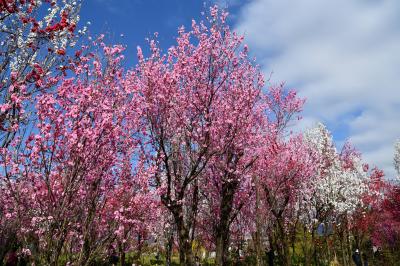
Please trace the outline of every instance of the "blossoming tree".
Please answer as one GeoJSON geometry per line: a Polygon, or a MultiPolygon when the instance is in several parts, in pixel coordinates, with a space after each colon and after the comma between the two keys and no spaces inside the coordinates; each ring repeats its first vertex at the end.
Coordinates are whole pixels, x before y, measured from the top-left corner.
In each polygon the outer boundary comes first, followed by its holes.
{"type": "Polygon", "coordinates": [[[42,94],[38,97],[36,106],[38,115],[37,132],[32,134],[26,139],[14,140],[15,146],[24,143],[24,151],[2,149],[1,160],[3,171],[1,178],[1,199],[3,216],[9,223],[14,222],[18,230],[18,238],[24,244],[34,241],[36,248],[35,255],[48,264],[57,265],[61,256],[84,266],[116,242],[122,256],[129,247],[129,236],[146,229],[146,223],[150,222],[153,212],[147,213],[147,210],[156,208],[156,198],[151,196],[147,187],[147,169],[138,161],[135,168],[130,164],[136,150],[134,126],[124,127],[125,119],[133,117],[131,106],[128,107],[129,98],[123,78],[123,71],[120,67],[122,47],[118,46],[109,47],[100,42],[102,58],[91,52],[78,55],[68,66],[73,73],[72,77],[65,77],[54,93],[50,91],[42,94]],[[143,201],[148,204],[144,210],[143,201]]]}
{"type": "Polygon", "coordinates": [[[192,263],[191,240],[189,233],[195,230],[199,198],[199,179],[205,182],[206,173],[218,183],[217,188],[221,201],[217,200],[218,210],[216,230],[217,234],[218,263],[222,264],[228,247],[229,225],[234,215],[232,210],[235,199],[235,191],[247,176],[245,172],[252,159],[247,154],[252,137],[251,133],[257,121],[254,111],[263,81],[262,76],[247,58],[247,48],[240,49],[242,38],[228,28],[225,23],[226,14],[218,15],[218,7],[212,7],[208,24],[192,22],[192,30],[187,32],[181,27],[177,41],[177,46],[170,47],[166,55],[161,55],[155,41],[151,41],[151,56],[145,60],[139,48],[139,64],[137,71],[138,100],[143,103],[142,113],[145,130],[146,149],[157,170],[154,181],[163,203],[173,216],[179,240],[180,263],[187,265],[192,263]]]}
{"type": "Polygon", "coordinates": [[[80,0],[57,1],[20,0],[12,1],[5,0],[0,2],[0,99],[0,137],[2,147],[8,146],[20,127],[29,117],[28,113],[33,111],[30,104],[33,100],[33,95],[37,92],[46,90],[53,86],[56,81],[54,78],[61,72],[56,69],[63,61],[69,47],[74,46],[76,41],[75,31],[79,18],[80,0]]]}
{"type": "Polygon", "coordinates": [[[398,175],[400,176],[400,141],[397,141],[395,144],[395,150],[394,161],[394,165],[398,175]]]}

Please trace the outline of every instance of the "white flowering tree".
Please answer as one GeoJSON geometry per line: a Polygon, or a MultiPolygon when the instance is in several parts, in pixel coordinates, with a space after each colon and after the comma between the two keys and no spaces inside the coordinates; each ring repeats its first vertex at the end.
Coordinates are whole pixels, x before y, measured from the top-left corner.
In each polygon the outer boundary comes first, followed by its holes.
{"type": "Polygon", "coordinates": [[[400,140],[398,140],[395,144],[395,149],[394,162],[394,166],[397,172],[399,179],[400,177],[400,140]]]}
{"type": "MultiPolygon", "coordinates": [[[[315,148],[319,158],[317,174],[312,179],[312,183],[314,194],[310,199],[307,210],[304,216],[305,223],[308,223],[314,239],[314,233],[318,226],[323,226],[324,230],[324,236],[330,230],[331,226],[340,226],[348,231],[348,218],[359,208],[363,206],[363,196],[369,190],[367,167],[363,164],[359,154],[349,144],[345,144],[341,152],[338,153],[332,138],[331,134],[323,124],[318,124],[316,127],[309,130],[305,133],[305,138],[311,146],[315,148]]],[[[332,256],[328,250],[328,256],[332,256]]]]}
{"type": "Polygon", "coordinates": [[[318,169],[318,174],[314,177],[315,195],[315,201],[317,206],[325,211],[330,209],[339,214],[344,213],[352,213],[361,203],[362,196],[368,188],[368,173],[358,153],[347,144],[345,144],[340,154],[335,147],[330,133],[323,124],[318,124],[316,127],[307,131],[306,136],[307,141],[317,150],[320,159],[318,169]]]}

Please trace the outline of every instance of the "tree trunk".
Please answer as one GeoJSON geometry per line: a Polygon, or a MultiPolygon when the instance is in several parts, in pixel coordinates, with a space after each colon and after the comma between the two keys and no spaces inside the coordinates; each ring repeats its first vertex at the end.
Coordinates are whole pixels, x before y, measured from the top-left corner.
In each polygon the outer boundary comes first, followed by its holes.
{"type": "Polygon", "coordinates": [[[308,244],[307,231],[308,231],[306,226],[304,226],[303,229],[303,245],[302,243],[304,255],[305,261],[305,266],[307,266],[311,265],[311,260],[312,260],[310,255],[312,252],[312,248],[313,242],[312,244],[313,239],[312,238],[311,243],[310,247],[308,244]]]}
{"type": "Polygon", "coordinates": [[[220,215],[218,224],[217,224],[215,232],[216,236],[216,261],[215,265],[219,266],[223,266],[227,265],[228,261],[229,236],[231,218],[232,214],[233,202],[234,195],[237,185],[238,184],[230,182],[228,183],[223,183],[222,188],[220,207],[220,215]]]}
{"type": "Polygon", "coordinates": [[[289,245],[287,237],[284,236],[283,239],[282,244],[283,242],[283,249],[284,261],[284,265],[290,266],[291,264],[291,258],[289,245]]]}
{"type": "Polygon", "coordinates": [[[136,255],[138,260],[140,260],[142,251],[142,235],[139,233],[137,237],[138,244],[137,251],[137,255],[136,255]]]}
{"type": "Polygon", "coordinates": [[[87,262],[89,258],[90,254],[90,244],[89,239],[85,237],[84,240],[83,246],[79,257],[79,265],[86,265],[87,262]]]}
{"type": "Polygon", "coordinates": [[[283,226],[283,222],[281,219],[277,219],[277,229],[279,238],[280,246],[278,250],[279,256],[279,261],[280,259],[282,265],[288,266],[292,265],[291,264],[290,247],[288,237],[285,231],[283,226]]]}
{"type": "Polygon", "coordinates": [[[313,225],[312,231],[311,234],[312,251],[312,258],[314,262],[314,265],[318,265],[317,252],[316,238],[315,237],[316,226],[313,225]]]}
{"type": "Polygon", "coordinates": [[[125,254],[124,247],[123,242],[122,244],[119,240],[118,243],[119,255],[120,259],[119,264],[121,266],[125,266],[125,254]]]}
{"type": "Polygon", "coordinates": [[[340,243],[342,254],[342,262],[344,266],[346,266],[347,265],[346,252],[344,245],[343,246],[344,240],[344,234],[341,234],[340,238],[341,236],[341,240],[340,243]]]}
{"type": "Polygon", "coordinates": [[[189,230],[185,227],[182,215],[177,215],[179,216],[175,216],[175,220],[178,232],[179,252],[179,256],[180,264],[182,265],[189,266],[193,265],[192,247],[191,244],[189,236],[189,230]]]}
{"type": "Polygon", "coordinates": [[[87,216],[85,219],[84,227],[83,231],[84,233],[83,242],[83,246],[81,252],[79,256],[79,265],[87,265],[89,262],[90,257],[92,250],[91,242],[93,241],[92,239],[92,235],[93,227],[92,229],[93,222],[97,208],[97,190],[100,180],[101,179],[97,179],[92,185],[91,198],[87,216]]]}
{"type": "Polygon", "coordinates": [[[169,266],[171,265],[172,254],[173,246],[173,232],[170,232],[169,234],[167,243],[166,248],[166,265],[169,266]]]}
{"type": "Polygon", "coordinates": [[[329,238],[326,231],[328,229],[324,229],[324,235],[325,233],[324,237],[326,250],[327,258],[328,261],[331,261],[331,256],[329,244],[329,238]]]}
{"type": "Polygon", "coordinates": [[[262,261],[262,249],[263,251],[262,244],[262,236],[261,225],[260,204],[260,195],[258,177],[257,175],[255,178],[255,183],[256,203],[255,207],[256,217],[256,230],[255,241],[256,261],[256,266],[260,266],[263,264],[262,261]]]}
{"type": "Polygon", "coordinates": [[[229,241],[228,237],[229,235],[229,228],[227,233],[224,228],[220,228],[216,234],[216,260],[215,265],[224,266],[222,265],[227,265],[227,260],[229,241]]]}

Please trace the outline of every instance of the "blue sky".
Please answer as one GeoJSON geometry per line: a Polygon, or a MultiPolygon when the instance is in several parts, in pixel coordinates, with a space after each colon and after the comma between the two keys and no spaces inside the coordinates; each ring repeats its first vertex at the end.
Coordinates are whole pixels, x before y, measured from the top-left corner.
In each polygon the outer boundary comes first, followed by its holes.
{"type": "MultiPolygon", "coordinates": [[[[217,3],[223,6],[230,6],[229,11],[232,14],[229,19],[232,24],[242,5],[236,2],[229,3],[224,1],[168,0],[87,0],[82,3],[80,24],[83,25],[88,21],[92,24],[88,27],[91,35],[95,35],[101,33],[105,33],[110,43],[121,43],[127,45],[127,63],[129,64],[136,61],[136,47],[139,45],[143,47],[147,45],[145,38],[153,36],[154,32],[158,32],[158,39],[162,48],[166,49],[175,43],[175,38],[177,35],[177,30],[182,24],[186,27],[190,27],[192,18],[198,21],[202,19],[201,13],[208,9],[209,6],[217,3]]],[[[245,0],[242,3],[248,2],[245,0]]]]}
{"type": "Polygon", "coordinates": [[[85,0],[81,11],[81,23],[91,22],[89,29],[92,35],[105,32],[110,42],[128,45],[126,55],[128,65],[134,65],[136,61],[136,46],[146,46],[145,37],[151,37],[154,32],[158,32],[161,46],[165,49],[174,44],[177,28],[182,25],[190,26],[192,17],[199,21],[205,6],[215,3],[229,7],[231,26],[244,35],[252,53],[268,76],[272,73],[272,82],[285,81],[288,86],[296,88],[302,96],[307,98],[303,121],[299,127],[303,129],[312,126],[318,121],[325,123],[331,131],[339,144],[348,139],[362,152],[365,160],[384,169],[389,178],[394,176],[393,159],[394,143],[400,136],[400,0],[297,0],[218,0],[212,1],[176,0],[85,0]]]}
{"type": "Polygon", "coordinates": [[[112,42],[123,43],[128,46],[127,56],[129,60],[132,54],[135,58],[136,45],[145,45],[145,38],[151,36],[155,32],[159,32],[159,41],[167,46],[172,44],[178,25],[190,23],[191,19],[195,14],[196,18],[200,13],[202,6],[201,2],[189,1],[162,1],[150,0],[146,1],[138,0],[91,0],[84,1],[81,11],[81,21],[91,21],[90,29],[92,34],[100,33],[106,33],[110,38],[112,42]],[[124,37],[120,38],[120,34],[124,34],[124,37]]]}
{"type": "Polygon", "coordinates": [[[174,0],[170,1],[158,0],[88,0],[83,2],[81,13],[81,24],[88,21],[92,22],[89,28],[91,34],[105,33],[111,43],[121,43],[127,45],[127,54],[128,64],[136,59],[136,49],[137,45],[146,46],[145,38],[152,37],[155,32],[159,33],[158,39],[162,47],[166,49],[174,43],[174,37],[176,36],[177,28],[182,25],[190,27],[192,18],[197,19],[201,18],[201,13],[204,9],[204,3],[201,1],[192,1],[174,0]]]}

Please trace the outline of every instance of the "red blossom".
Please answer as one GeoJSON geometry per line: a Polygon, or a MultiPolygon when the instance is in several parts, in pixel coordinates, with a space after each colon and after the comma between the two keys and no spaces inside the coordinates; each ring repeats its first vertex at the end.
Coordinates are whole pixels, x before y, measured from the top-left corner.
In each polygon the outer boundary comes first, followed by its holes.
{"type": "Polygon", "coordinates": [[[64,49],[59,49],[55,52],[59,55],[63,55],[62,56],[66,54],[66,53],[64,49]]]}

